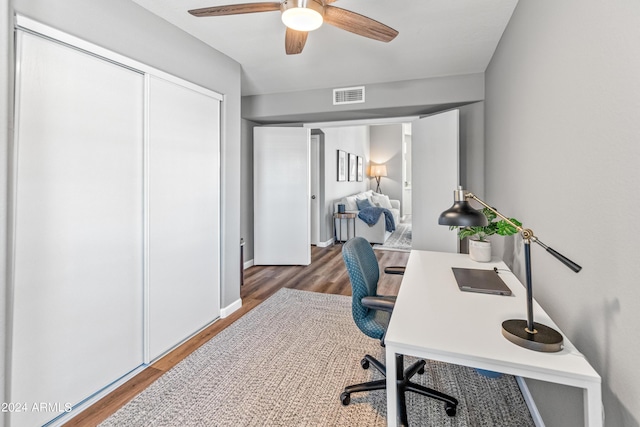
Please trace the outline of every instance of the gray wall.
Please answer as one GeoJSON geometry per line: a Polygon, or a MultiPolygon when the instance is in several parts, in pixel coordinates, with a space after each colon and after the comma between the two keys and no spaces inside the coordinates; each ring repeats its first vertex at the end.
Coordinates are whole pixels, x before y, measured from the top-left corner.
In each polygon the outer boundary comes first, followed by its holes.
{"type": "MultiPolygon", "coordinates": [[[[486,73],[486,195],[488,201],[509,215],[518,218],[545,242],[582,265],[584,269],[577,275],[535,246],[532,250],[535,297],[604,379],[602,385],[607,427],[637,427],[640,423],[640,370],[638,366],[640,310],[640,267],[634,230],[640,203],[637,193],[640,176],[640,55],[640,1],[567,0],[563,1],[539,0],[519,3],[486,73]]],[[[582,414],[580,395],[547,383],[528,382],[548,426],[581,426],[582,414]]],[[[522,279],[521,245],[504,244],[503,257],[511,261],[522,279]]]]}
{"type": "Polygon", "coordinates": [[[460,184],[466,189],[481,197],[485,194],[485,171],[484,167],[485,161],[484,147],[485,119],[484,101],[471,104],[467,105],[458,108],[460,113],[459,155],[460,163],[460,184]]]}
{"type": "MultiPolygon", "coordinates": [[[[382,177],[380,182],[381,192],[389,196],[389,198],[402,201],[403,186],[402,171],[402,145],[403,139],[402,124],[389,124],[387,125],[374,125],[370,126],[370,162],[373,164],[385,164],[387,169],[387,177],[382,177]]],[[[369,184],[371,189],[375,190],[377,185],[374,178],[369,178],[369,184]]]]}
{"type": "Polygon", "coordinates": [[[254,185],[253,180],[253,129],[257,124],[247,120],[242,120],[241,139],[241,207],[240,215],[241,217],[241,238],[243,238],[245,243],[244,250],[244,263],[253,260],[254,246],[254,224],[253,189],[254,185]]]}
{"type": "Polygon", "coordinates": [[[319,89],[306,91],[247,96],[242,98],[242,118],[264,123],[314,122],[396,117],[426,114],[484,99],[484,75],[480,73],[466,75],[452,76],[366,85],[365,103],[350,104],[338,106],[332,105],[332,88],[319,89]]]}

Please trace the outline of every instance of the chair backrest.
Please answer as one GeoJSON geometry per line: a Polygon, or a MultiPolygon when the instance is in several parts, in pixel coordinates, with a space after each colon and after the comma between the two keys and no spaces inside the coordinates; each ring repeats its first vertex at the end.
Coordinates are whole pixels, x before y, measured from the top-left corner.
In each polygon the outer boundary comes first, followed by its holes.
{"type": "Polygon", "coordinates": [[[388,319],[388,313],[380,313],[376,310],[369,309],[361,304],[362,298],[366,296],[376,296],[379,277],[380,274],[377,259],[370,243],[365,239],[361,237],[356,237],[347,241],[343,246],[342,251],[343,257],[349,276],[352,288],[352,313],[355,323],[363,333],[370,337],[380,339],[383,337],[388,319]]]}

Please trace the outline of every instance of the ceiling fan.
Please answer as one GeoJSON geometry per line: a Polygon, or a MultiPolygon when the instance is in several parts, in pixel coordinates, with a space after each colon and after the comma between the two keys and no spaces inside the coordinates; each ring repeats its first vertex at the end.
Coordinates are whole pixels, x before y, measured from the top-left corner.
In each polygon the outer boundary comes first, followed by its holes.
{"type": "Polygon", "coordinates": [[[220,16],[262,12],[281,11],[282,22],[286,25],[285,48],[287,54],[297,54],[301,53],[305,45],[309,31],[313,31],[321,26],[323,22],[364,37],[384,42],[388,42],[392,40],[398,35],[398,31],[375,20],[351,11],[329,5],[338,0],[284,0],[280,2],[261,2],[218,6],[189,10],[189,13],[197,17],[220,16]]]}

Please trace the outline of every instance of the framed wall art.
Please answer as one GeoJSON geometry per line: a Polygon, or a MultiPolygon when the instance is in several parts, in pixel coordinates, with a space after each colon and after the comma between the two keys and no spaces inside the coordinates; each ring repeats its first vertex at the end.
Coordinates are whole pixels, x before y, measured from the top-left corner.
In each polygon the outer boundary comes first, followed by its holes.
{"type": "Polygon", "coordinates": [[[346,152],[341,150],[337,150],[337,181],[346,181],[347,177],[347,157],[346,152]]]}
{"type": "Polygon", "coordinates": [[[357,167],[357,157],[355,154],[349,153],[348,158],[348,180],[351,181],[356,181],[357,175],[356,177],[357,167]]]}

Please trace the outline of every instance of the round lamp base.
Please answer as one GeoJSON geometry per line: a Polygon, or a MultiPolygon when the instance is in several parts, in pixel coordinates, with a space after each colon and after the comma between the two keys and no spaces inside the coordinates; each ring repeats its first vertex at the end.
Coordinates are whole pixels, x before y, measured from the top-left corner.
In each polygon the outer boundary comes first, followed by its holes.
{"type": "Polygon", "coordinates": [[[557,352],[563,349],[563,336],[555,330],[542,324],[534,322],[534,333],[527,330],[527,320],[513,319],[502,322],[502,333],[504,337],[515,344],[528,349],[541,352],[557,352]]]}

